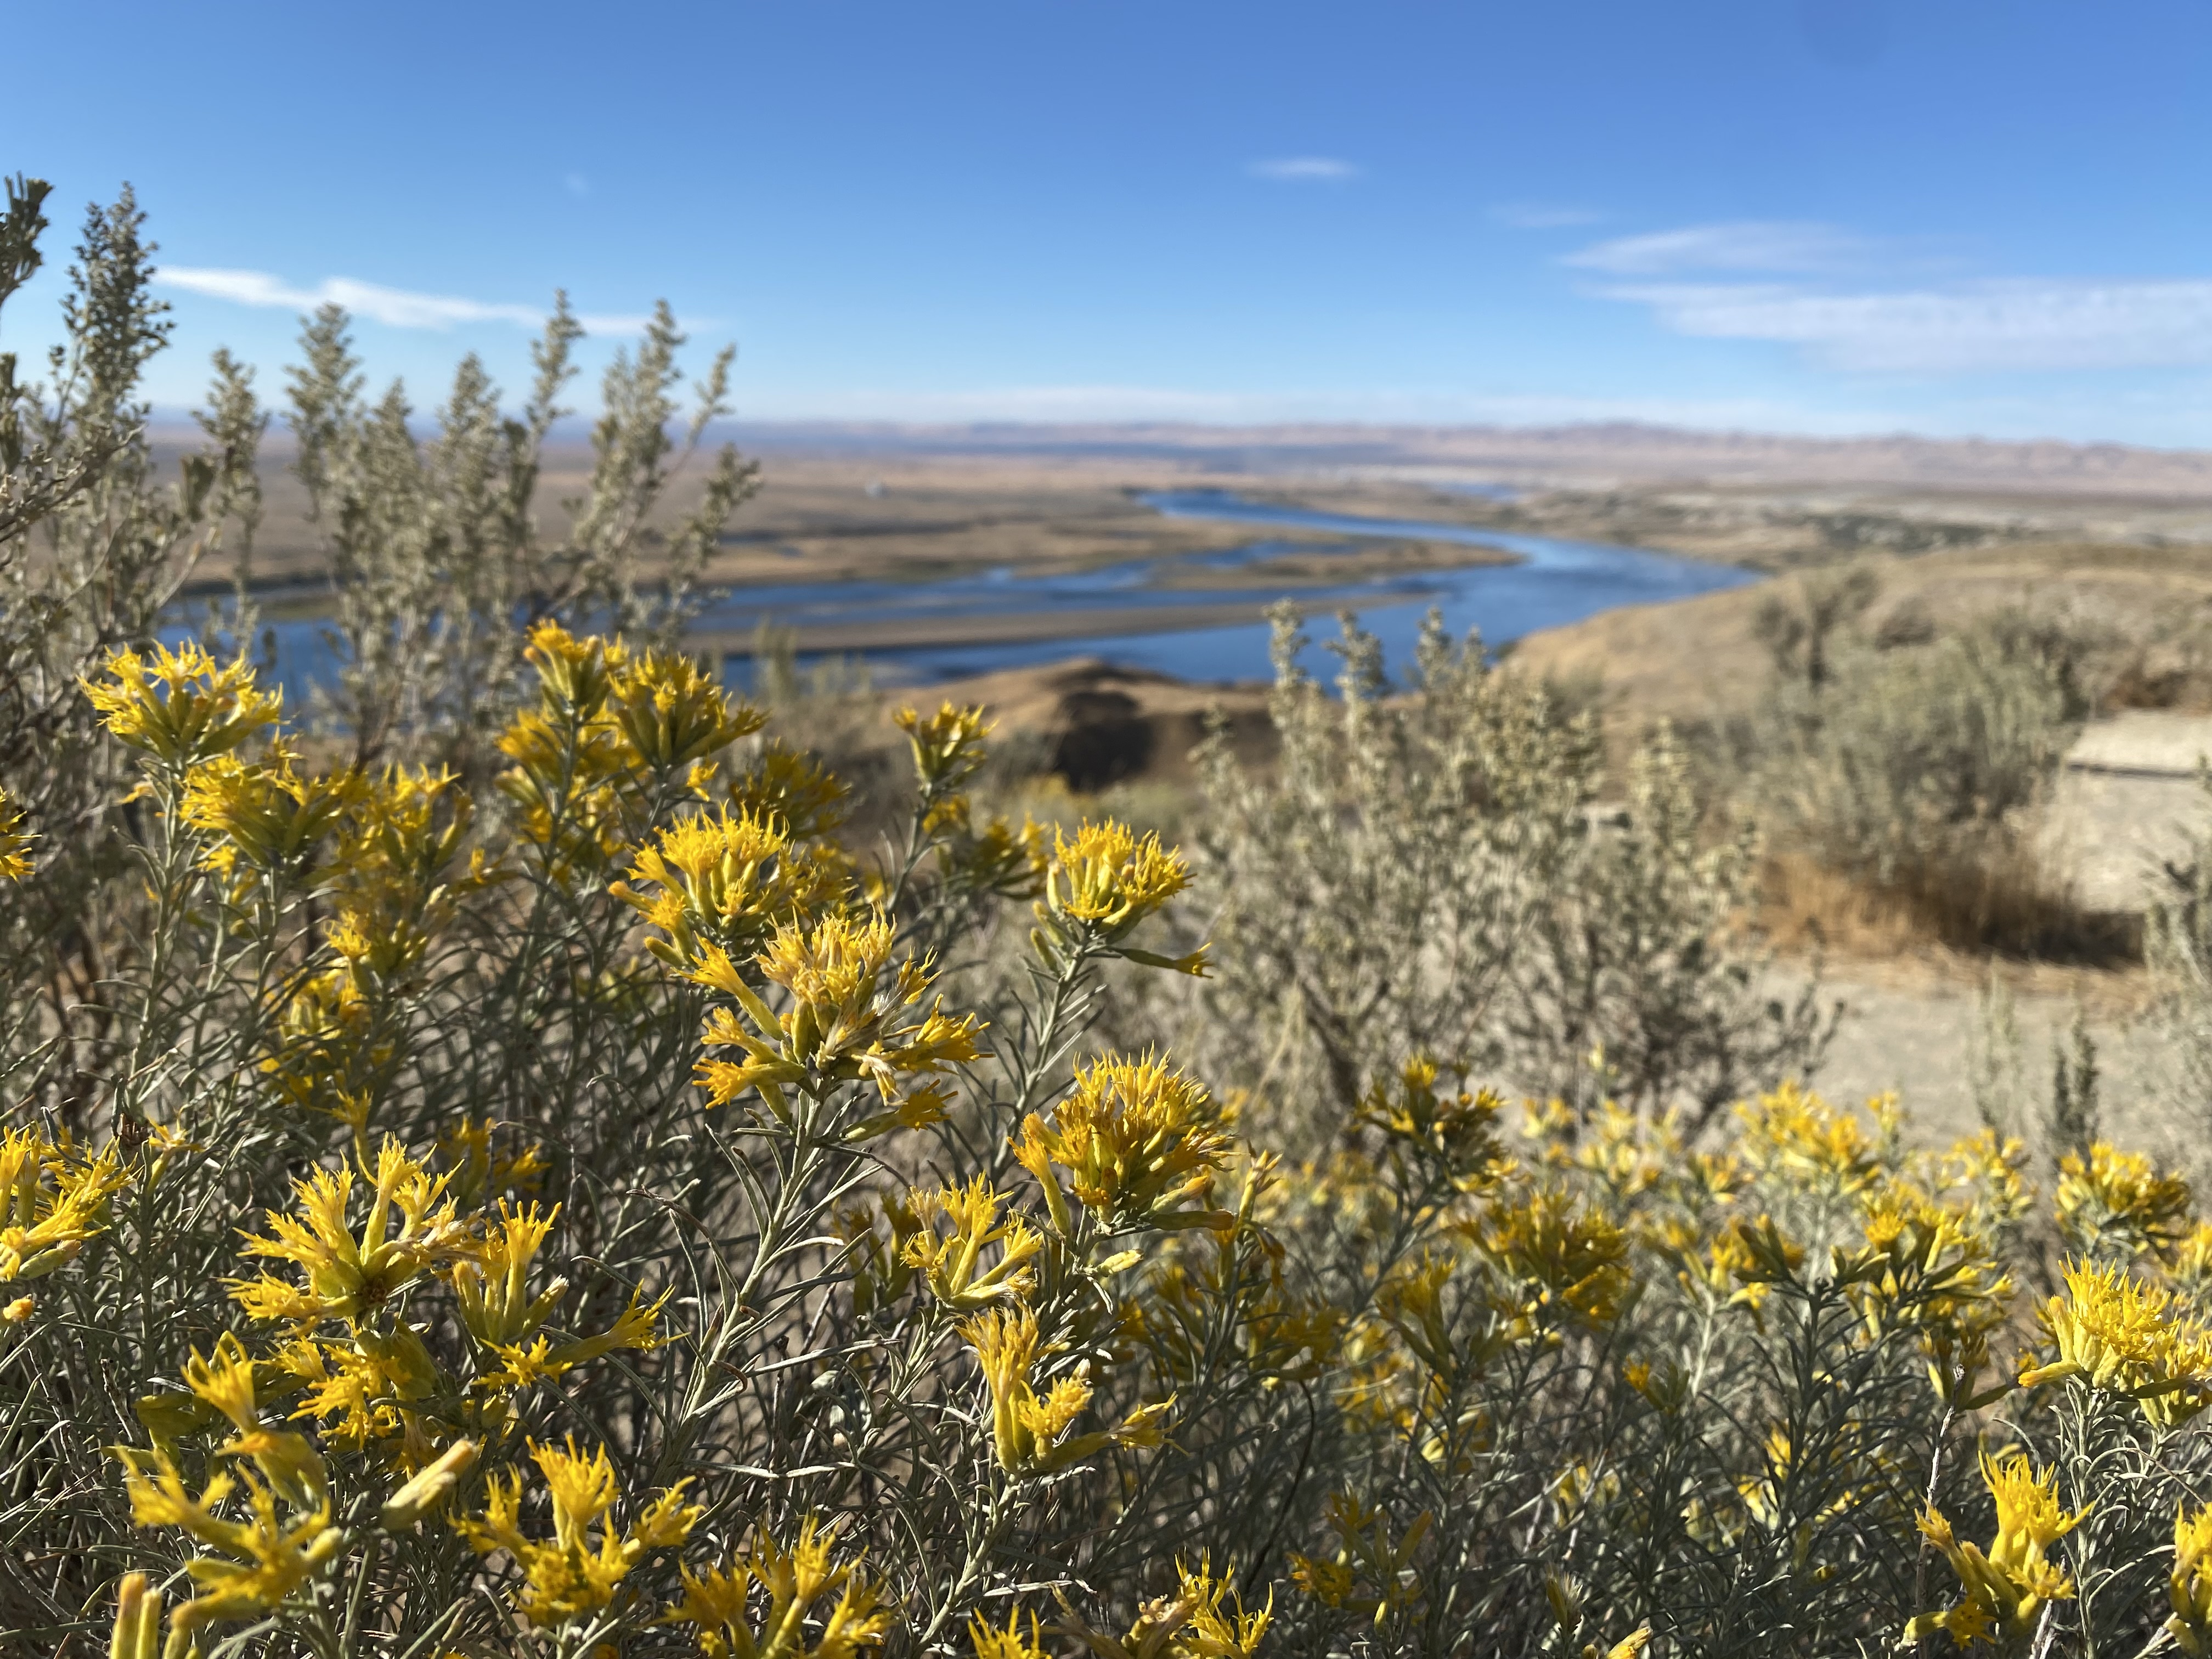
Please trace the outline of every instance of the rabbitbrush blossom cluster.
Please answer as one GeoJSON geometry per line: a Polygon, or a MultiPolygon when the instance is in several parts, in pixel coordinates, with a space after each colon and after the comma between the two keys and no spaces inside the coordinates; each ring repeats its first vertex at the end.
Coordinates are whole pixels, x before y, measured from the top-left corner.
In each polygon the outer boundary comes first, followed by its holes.
{"type": "MultiPolygon", "coordinates": [[[[537,690],[504,733],[492,813],[449,771],[321,763],[247,671],[190,647],[121,654],[87,692],[141,773],[130,817],[150,927],[129,1006],[126,1089],[36,1111],[0,1139],[4,1371],[21,1420],[100,1421],[63,1356],[88,1332],[137,1356],[127,1413],[88,1449],[87,1527],[100,1603],[120,1659],[272,1653],[856,1655],[872,1650],[1243,1659],[1259,1652],[1814,1652],[1789,1634],[2023,1653],[2073,1631],[2128,1629],[2191,1654],[2212,1647],[2212,1522],[2190,1497],[2212,1383],[2212,1237],[2180,1176],[2100,1141],[2064,1155],[2040,1200],[2023,1147],[1988,1131],[1941,1153],[1909,1149],[1892,1102],[1850,1113],[1789,1085],[1744,1103],[1725,1148],[1691,1142],[1671,1115],[1509,1099],[1426,1054],[1370,1080],[1319,1156],[1291,1168],[1240,1133],[1240,1111],[1157,1051],[1115,1054],[1086,1036],[1121,975],[1176,970],[1204,996],[1205,953],[1152,951],[1144,932],[1192,879],[1177,854],[1111,821],[1044,830],[985,819],[972,800],[987,726],[973,709],[910,715],[913,804],[881,859],[845,842],[842,786],[683,664],[544,623],[530,642],[537,690]]],[[[13,881],[37,880],[35,827],[12,822],[13,881]]]]}

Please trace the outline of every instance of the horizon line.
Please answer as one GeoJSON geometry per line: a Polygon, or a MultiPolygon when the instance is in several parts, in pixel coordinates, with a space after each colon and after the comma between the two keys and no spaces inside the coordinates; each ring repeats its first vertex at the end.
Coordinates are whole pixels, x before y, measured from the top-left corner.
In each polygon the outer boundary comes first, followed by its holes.
{"type": "MultiPolygon", "coordinates": [[[[1703,444],[1748,441],[1830,448],[1887,443],[2004,451],[2048,450],[2112,452],[2171,458],[2203,457],[2212,462],[2212,445],[2159,445],[2112,439],[2081,439],[2047,435],[2009,439],[1975,434],[1939,435],[1900,426],[1843,433],[1814,433],[1780,427],[1699,425],[1617,416],[1522,422],[1501,421],[1420,422],[1345,418],[1261,421],[1202,418],[1061,419],[1022,417],[935,421],[859,416],[727,417],[710,423],[708,436],[746,432],[928,436],[1171,433],[1197,435],[1333,434],[1383,439],[1411,435],[1498,434],[1539,438],[1635,434],[1703,444]]],[[[191,407],[150,405],[147,429],[163,434],[199,430],[191,407]]],[[[553,430],[562,435],[588,434],[593,418],[575,412],[556,422],[553,430]]],[[[287,444],[290,435],[280,420],[272,420],[264,441],[287,444]]]]}

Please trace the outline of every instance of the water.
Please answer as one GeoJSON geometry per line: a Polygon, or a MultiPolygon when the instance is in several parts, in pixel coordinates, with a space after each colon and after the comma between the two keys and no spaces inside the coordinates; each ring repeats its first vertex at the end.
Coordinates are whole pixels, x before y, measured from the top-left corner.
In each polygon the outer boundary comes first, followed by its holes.
{"type": "MultiPolygon", "coordinates": [[[[1173,561],[1132,561],[1079,573],[1024,576],[1005,568],[921,583],[855,580],[773,584],[738,590],[709,609],[699,626],[727,637],[769,620],[790,626],[1097,611],[1121,612],[1113,632],[1041,641],[872,649],[866,658],[879,682],[915,684],[1088,655],[1196,681],[1219,682],[1268,678],[1268,630],[1264,623],[1129,629],[1126,612],[1225,603],[1260,605],[1282,597],[1307,602],[1310,614],[1346,606],[1357,611],[1395,665],[1408,663],[1422,616],[1434,605],[1454,635],[1477,629],[1492,647],[1617,606],[1670,601],[1755,580],[1754,573],[1647,550],[1507,532],[1463,525],[1315,512],[1249,501],[1225,490],[1161,491],[1141,498],[1164,515],[1250,525],[1255,539],[1231,550],[1173,561]],[[1352,544],[1417,539],[1505,550],[1519,562],[1310,584],[1158,586],[1164,564],[1198,572],[1246,568],[1289,550],[1290,544],[1257,532],[1286,529],[1325,532],[1352,544]]],[[[336,665],[319,618],[270,623],[289,702],[301,707],[308,684],[329,678],[336,665]]],[[[1333,678],[1335,662],[1316,645],[1304,665],[1319,679],[1333,678]]],[[[1497,499],[1499,487],[1474,485],[1465,490],[1497,499]]]]}
{"type": "MultiPolygon", "coordinates": [[[[1224,520],[1265,529],[1299,529],[1378,542],[1422,539],[1498,550],[1517,556],[1518,563],[1399,574],[1325,587],[1146,589],[1152,562],[1134,562],[1074,577],[1016,578],[1004,573],[975,580],[951,604],[1007,611],[1311,599],[1355,610],[1395,665],[1409,663],[1422,618],[1433,605],[1455,636],[1476,629],[1492,647],[1620,606],[1663,602],[1733,587],[1757,580],[1756,573],[1644,549],[1509,532],[1457,524],[1322,513],[1253,501],[1221,489],[1159,492],[1142,498],[1167,516],[1224,520]]],[[[1267,625],[1253,624],[1117,633],[1038,641],[906,647],[869,653],[883,678],[917,684],[1090,655],[1194,681],[1263,679],[1271,674],[1267,625]]],[[[883,614],[872,610],[811,611],[832,586],[866,589],[862,606],[886,604],[880,584],[824,585],[778,620],[793,623],[883,614]]],[[[1283,543],[1263,541],[1183,562],[1201,568],[1247,564],[1283,550],[1283,543]]],[[[1316,641],[1303,660],[1308,672],[1327,683],[1336,664],[1316,641]]],[[[962,586],[948,582],[908,599],[899,614],[914,614],[962,586]]],[[[750,593],[741,601],[756,620],[763,608],[750,593]]],[[[1497,497],[1497,487],[1469,485],[1468,492],[1497,497]]],[[[1319,617],[1316,634],[1334,634],[1329,617],[1319,617]]]]}

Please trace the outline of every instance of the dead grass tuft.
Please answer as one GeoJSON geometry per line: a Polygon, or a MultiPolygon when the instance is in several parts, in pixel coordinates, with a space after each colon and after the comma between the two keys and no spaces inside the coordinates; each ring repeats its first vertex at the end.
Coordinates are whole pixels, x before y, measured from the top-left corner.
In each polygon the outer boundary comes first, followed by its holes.
{"type": "Polygon", "coordinates": [[[1973,838],[1973,843],[1902,869],[1887,883],[1838,872],[1802,853],[1776,854],[1765,860],[1762,872],[1760,924],[1784,949],[1820,949],[1847,957],[1878,959],[1932,948],[2100,968],[2119,968],[2143,959],[2141,918],[2087,908],[2071,882],[2054,870],[2026,835],[2008,831],[1973,838]]]}

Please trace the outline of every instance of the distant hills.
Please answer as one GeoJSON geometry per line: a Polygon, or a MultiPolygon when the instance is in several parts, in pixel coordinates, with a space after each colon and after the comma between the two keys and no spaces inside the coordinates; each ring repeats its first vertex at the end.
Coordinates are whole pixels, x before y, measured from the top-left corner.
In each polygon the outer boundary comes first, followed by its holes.
{"type": "Polygon", "coordinates": [[[767,453],[951,454],[1147,459],[1221,471],[1269,471],[1328,467],[1466,472],[1532,484],[1889,485],[1925,489],[2103,495],[2141,499],[2212,500],[2212,451],[2156,450],[2111,444],[1935,439],[1900,434],[1834,439],[1694,430],[1625,422],[1548,427],[1400,427],[1309,424],[1235,428],[1167,423],[912,425],[854,422],[741,423],[729,432],[743,446],[767,453]]]}
{"type": "MultiPolygon", "coordinates": [[[[1035,462],[1137,463],[1212,473],[1263,473],[1345,470],[1580,489],[1710,486],[1761,489],[1858,486],[1930,493],[2052,495],[2184,505],[2212,501],[2212,450],[2164,450],[2112,444],[1929,438],[1905,434],[1829,438],[1693,429],[1626,422],[1537,427],[1479,426],[1419,427],[1315,423],[1235,427],[1164,422],[909,424],[886,422],[719,422],[713,435],[761,454],[848,459],[957,457],[1035,462]]],[[[162,416],[154,422],[158,452],[196,447],[202,434],[186,421],[162,416]]],[[[581,455],[588,425],[569,421],[556,430],[548,460],[573,465],[581,455]]],[[[267,461],[289,460],[291,438],[279,420],[264,441],[267,461]]]]}

